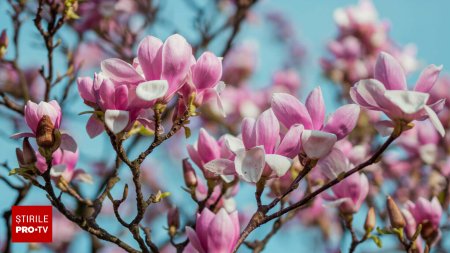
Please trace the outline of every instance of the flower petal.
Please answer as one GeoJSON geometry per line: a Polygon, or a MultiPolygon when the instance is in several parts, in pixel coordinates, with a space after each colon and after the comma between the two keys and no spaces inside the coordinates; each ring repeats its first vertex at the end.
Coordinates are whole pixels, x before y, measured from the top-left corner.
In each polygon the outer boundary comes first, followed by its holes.
{"type": "Polygon", "coordinates": [[[379,133],[383,136],[389,136],[393,131],[395,127],[395,123],[389,120],[382,120],[384,121],[380,121],[376,122],[374,126],[378,133],[379,133]]]}
{"type": "Polygon", "coordinates": [[[219,158],[220,159],[216,159],[209,162],[204,165],[204,168],[216,174],[221,175],[234,175],[235,171],[234,162],[227,159],[219,158]]]}
{"type": "Polygon", "coordinates": [[[222,62],[217,56],[210,52],[204,52],[199,58],[193,68],[192,73],[192,80],[194,84],[198,90],[202,90],[213,87],[219,82],[222,75],[222,62]]]}
{"type": "Polygon", "coordinates": [[[317,130],[321,129],[324,122],[325,116],[325,106],[321,89],[320,87],[317,87],[310,93],[306,101],[306,107],[308,111],[311,118],[314,129],[318,129],[317,130]]]}
{"type": "Polygon", "coordinates": [[[432,64],[423,70],[416,83],[414,90],[420,92],[429,92],[436,82],[443,67],[442,65],[438,66],[432,64]]]}
{"type": "Polygon", "coordinates": [[[14,139],[18,139],[28,137],[34,137],[36,136],[32,133],[26,132],[19,132],[21,133],[17,133],[10,136],[10,138],[14,139]]]}
{"type": "Polygon", "coordinates": [[[257,146],[247,151],[242,149],[237,152],[235,159],[235,164],[236,172],[246,181],[255,183],[259,181],[261,177],[264,168],[265,162],[265,155],[263,147],[257,146]]]}
{"type": "Polygon", "coordinates": [[[355,127],[359,117],[360,109],[359,105],[353,104],[349,104],[341,107],[336,110],[329,118],[323,130],[327,132],[334,133],[337,137],[338,141],[339,140],[347,136],[355,127]]]}
{"type": "Polygon", "coordinates": [[[416,113],[422,109],[423,109],[427,102],[430,95],[425,93],[412,91],[394,90],[389,90],[385,92],[385,97],[401,109],[404,113],[408,114],[412,114],[416,113]]]}
{"type": "Polygon", "coordinates": [[[91,139],[94,138],[99,135],[104,131],[104,126],[100,120],[94,115],[93,116],[92,114],[87,123],[86,128],[88,134],[91,139]]]}
{"type": "Polygon", "coordinates": [[[264,157],[266,162],[269,166],[276,174],[279,178],[285,175],[287,171],[291,168],[292,164],[292,159],[280,155],[272,154],[268,154],[264,157]]]}
{"type": "Polygon", "coordinates": [[[115,134],[116,134],[124,130],[127,126],[129,122],[129,112],[127,111],[113,110],[106,110],[104,118],[105,123],[108,128],[109,129],[115,134]]]}
{"type": "Polygon", "coordinates": [[[314,159],[318,159],[323,157],[327,155],[331,150],[337,140],[336,135],[331,133],[321,131],[309,130],[304,130],[302,134],[302,146],[304,151],[309,158],[314,159]]]}
{"type": "Polygon", "coordinates": [[[435,112],[429,106],[425,106],[424,108],[428,115],[431,122],[442,137],[445,135],[445,130],[441,122],[435,112]]]}
{"type": "Polygon", "coordinates": [[[255,146],[256,146],[256,142],[255,127],[256,123],[255,119],[246,117],[247,118],[244,118],[241,125],[242,139],[243,142],[246,149],[249,149],[255,146]]]}
{"type": "Polygon", "coordinates": [[[277,154],[285,156],[291,158],[293,158],[298,155],[301,149],[301,136],[303,129],[303,125],[293,125],[288,131],[277,148],[276,153],[277,154]]]}
{"type": "Polygon", "coordinates": [[[229,150],[236,154],[239,151],[243,149],[245,149],[244,144],[242,140],[229,134],[226,134],[224,137],[225,143],[229,150]]]}
{"type": "Polygon", "coordinates": [[[231,252],[232,248],[234,242],[236,237],[233,223],[225,209],[221,209],[215,216],[211,222],[208,231],[207,244],[208,252],[213,252],[222,253],[231,252]]]}
{"type": "Polygon", "coordinates": [[[204,251],[200,241],[195,231],[190,227],[186,226],[186,233],[189,239],[189,242],[192,247],[200,253],[205,253],[205,251],[204,251]]]}
{"type": "Polygon", "coordinates": [[[279,134],[280,128],[279,123],[275,115],[271,109],[268,109],[261,114],[257,119],[255,127],[256,145],[260,145],[264,146],[265,152],[269,154],[273,152],[279,138],[279,134]]]}
{"type": "Polygon", "coordinates": [[[137,53],[140,65],[145,76],[147,80],[157,80],[161,78],[162,66],[162,48],[163,42],[159,39],[155,37],[151,36],[146,36],[140,43],[138,47],[138,51],[137,53]]]}
{"type": "Polygon", "coordinates": [[[142,77],[136,70],[132,65],[120,59],[116,58],[111,58],[101,62],[101,66],[102,72],[112,79],[118,82],[129,83],[138,83],[143,81],[142,77]]]}
{"type": "Polygon", "coordinates": [[[60,147],[61,149],[69,151],[75,153],[77,150],[77,144],[73,137],[66,133],[62,133],[61,136],[61,142],[60,147]]]}
{"type": "Polygon", "coordinates": [[[185,39],[185,38],[178,34],[175,34],[168,37],[163,46],[162,53],[162,62],[163,66],[162,73],[162,79],[168,80],[169,87],[167,96],[170,96],[181,87],[191,65],[192,49],[191,47],[185,39]]]}
{"type": "Polygon", "coordinates": [[[167,92],[169,85],[168,87],[168,82],[165,80],[152,80],[154,81],[149,81],[143,82],[138,85],[136,89],[136,95],[141,99],[145,101],[150,101],[163,97],[167,92]]]}
{"type": "Polygon", "coordinates": [[[379,80],[388,90],[404,90],[407,88],[406,84],[406,80],[404,70],[398,61],[392,56],[384,52],[379,54],[375,67],[375,71],[374,75],[375,79],[379,80]]]}
{"type": "Polygon", "coordinates": [[[284,93],[274,93],[272,97],[272,101],[271,103],[272,109],[274,113],[278,119],[286,128],[290,128],[293,124],[300,124],[304,125],[305,129],[312,129],[312,123],[311,118],[306,108],[298,99],[291,95],[284,93]]]}

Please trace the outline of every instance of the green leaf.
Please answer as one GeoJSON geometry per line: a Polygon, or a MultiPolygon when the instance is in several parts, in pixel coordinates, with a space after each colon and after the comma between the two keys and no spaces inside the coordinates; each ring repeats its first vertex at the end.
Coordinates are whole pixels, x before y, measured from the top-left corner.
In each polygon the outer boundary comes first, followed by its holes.
{"type": "Polygon", "coordinates": [[[78,115],[91,114],[95,113],[95,111],[85,111],[78,113],[78,115]]]}

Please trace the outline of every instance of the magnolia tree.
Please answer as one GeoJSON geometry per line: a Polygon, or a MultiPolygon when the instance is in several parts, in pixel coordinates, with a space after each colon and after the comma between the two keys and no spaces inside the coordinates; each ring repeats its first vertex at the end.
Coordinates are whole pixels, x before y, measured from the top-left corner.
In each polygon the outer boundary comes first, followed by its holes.
{"type": "MultiPolygon", "coordinates": [[[[2,120],[15,141],[16,157],[3,157],[1,183],[17,193],[8,194],[9,206],[3,207],[5,226],[0,242],[3,252],[17,252],[11,241],[11,206],[35,203],[53,206],[53,244],[30,244],[29,248],[43,247],[55,252],[80,251],[74,243],[76,234],[83,233],[90,238],[90,252],[197,252],[202,253],[261,252],[279,234],[300,226],[318,232],[325,252],[353,251],[364,248],[413,252],[447,251],[443,238],[447,235],[450,179],[450,142],[445,136],[450,129],[449,77],[439,77],[442,66],[419,66],[413,46],[398,46],[389,35],[389,23],[380,20],[371,1],[361,1],[356,5],[339,9],[333,13],[338,33],[328,44],[328,54],[321,59],[322,72],[341,89],[338,100],[341,106],[334,110],[328,102],[328,116],[323,94],[330,91],[316,86],[304,99],[298,97],[303,86],[298,74],[305,61],[305,50],[296,33],[296,29],[283,14],[272,10],[264,13],[255,10],[257,0],[224,0],[201,4],[194,1],[180,1],[194,16],[195,30],[183,36],[175,19],[159,15],[165,8],[172,8],[166,1],[130,0],[85,1],[69,0],[7,1],[1,13],[10,17],[10,24],[0,35],[0,87],[2,120]],[[266,88],[254,89],[250,84],[258,62],[255,43],[235,41],[245,21],[255,26],[258,21],[272,24],[271,35],[287,57],[266,88]],[[22,45],[31,41],[22,29],[34,30],[33,43],[44,44],[37,49],[45,52],[37,65],[28,62],[22,45]],[[102,155],[97,141],[79,141],[83,133],[107,143],[106,155],[102,155]],[[422,71],[413,85],[408,85],[406,76],[418,69],[422,71]],[[163,27],[166,32],[179,31],[159,39],[153,29],[163,27]],[[71,121],[85,121],[86,129],[73,127],[71,121]],[[163,176],[159,166],[171,172],[163,176]]],[[[2,150],[14,148],[10,144],[2,150]]]]}

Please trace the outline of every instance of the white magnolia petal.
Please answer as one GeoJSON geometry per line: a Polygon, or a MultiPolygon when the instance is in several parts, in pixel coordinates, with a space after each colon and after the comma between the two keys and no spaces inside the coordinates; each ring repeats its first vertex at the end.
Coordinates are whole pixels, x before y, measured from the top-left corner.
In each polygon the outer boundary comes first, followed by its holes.
{"type": "Polygon", "coordinates": [[[396,90],[386,90],[385,93],[385,97],[391,102],[399,107],[404,113],[409,114],[413,114],[423,109],[427,102],[429,98],[429,94],[425,93],[412,91],[396,90]]]}
{"type": "Polygon", "coordinates": [[[233,175],[220,175],[220,176],[225,183],[230,183],[234,180],[235,176],[233,175]]]}
{"type": "Polygon", "coordinates": [[[145,101],[150,101],[163,97],[167,92],[169,86],[167,80],[151,80],[153,81],[148,81],[140,83],[137,87],[136,90],[136,95],[141,99],[145,101]]]}
{"type": "Polygon", "coordinates": [[[50,174],[52,177],[56,177],[61,176],[66,169],[67,168],[65,164],[60,164],[52,166],[51,171],[50,169],[50,174]]]}
{"type": "Polygon", "coordinates": [[[115,134],[116,134],[124,130],[127,126],[129,122],[129,113],[128,111],[114,110],[106,110],[104,117],[104,120],[107,127],[115,134]]]}
{"type": "Polygon", "coordinates": [[[441,122],[433,109],[432,110],[429,106],[425,106],[424,108],[427,113],[429,117],[429,119],[434,126],[443,138],[444,134],[445,136],[445,131],[443,126],[441,122]]]}
{"type": "Polygon", "coordinates": [[[263,172],[265,164],[265,154],[263,146],[257,146],[247,151],[242,149],[236,154],[235,160],[235,164],[236,172],[246,181],[255,183],[259,181],[263,172]]]}
{"type": "Polygon", "coordinates": [[[321,158],[325,156],[330,152],[337,140],[337,136],[334,134],[321,131],[311,130],[304,130],[302,134],[302,146],[304,151],[308,157],[313,159],[317,159],[321,158]]]}
{"type": "Polygon", "coordinates": [[[209,162],[204,165],[205,169],[206,169],[216,174],[223,175],[233,175],[235,174],[234,163],[233,161],[227,159],[219,158],[220,159],[216,159],[209,162]]]}
{"type": "Polygon", "coordinates": [[[236,154],[239,150],[245,149],[244,145],[242,140],[236,137],[229,134],[226,134],[224,137],[227,148],[231,151],[236,154]]]}
{"type": "Polygon", "coordinates": [[[291,168],[293,162],[292,159],[288,158],[284,156],[273,154],[268,154],[264,157],[266,162],[272,170],[276,173],[278,177],[281,177],[285,175],[287,171],[291,168]]]}

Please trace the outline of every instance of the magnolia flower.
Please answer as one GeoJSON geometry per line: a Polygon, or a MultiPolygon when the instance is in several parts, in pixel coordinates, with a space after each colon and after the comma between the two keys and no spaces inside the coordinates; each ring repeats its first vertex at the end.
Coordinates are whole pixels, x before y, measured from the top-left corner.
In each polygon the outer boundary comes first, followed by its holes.
{"type": "Polygon", "coordinates": [[[168,37],[164,43],[158,38],[151,36],[145,37],[140,43],[138,48],[137,57],[132,65],[120,59],[109,59],[102,62],[101,67],[106,76],[119,83],[131,85],[136,87],[136,93],[137,97],[144,101],[152,101],[159,98],[163,103],[167,103],[171,98],[181,87],[185,81],[191,65],[192,59],[192,50],[186,39],[177,33],[168,37]]]}
{"type": "Polygon", "coordinates": [[[279,90],[277,91],[282,92],[284,91],[293,94],[297,93],[301,85],[301,82],[299,74],[293,69],[286,69],[288,70],[277,71],[272,77],[272,81],[274,88],[274,90],[279,90]]]}
{"type": "Polygon", "coordinates": [[[410,157],[415,157],[419,156],[422,160],[428,164],[434,164],[437,158],[438,152],[437,146],[441,138],[438,133],[434,128],[432,124],[428,121],[423,121],[425,122],[420,122],[412,129],[404,133],[399,137],[398,141],[398,145],[404,148],[407,152],[410,157]]]}
{"type": "MultiPolygon", "coordinates": [[[[61,177],[67,182],[74,180],[78,180],[90,183],[92,183],[92,179],[90,175],[85,172],[84,170],[75,168],[78,160],[79,154],[78,150],[75,152],[73,152],[66,150],[57,149],[52,155],[52,165],[50,173],[51,176],[56,178],[61,177]]],[[[46,172],[48,167],[45,158],[38,152],[36,152],[37,161],[36,164],[37,169],[42,173],[46,172]]]]}
{"type": "MultiPolygon", "coordinates": [[[[326,192],[322,194],[322,198],[328,201],[332,201],[330,204],[338,207],[341,212],[345,214],[357,213],[368,194],[369,190],[369,184],[366,174],[354,173],[331,188],[333,195],[331,195],[326,192]]],[[[340,174],[350,170],[352,166],[348,160],[340,150],[336,148],[334,148],[329,155],[322,159],[320,159],[316,167],[327,177],[331,180],[337,178],[340,174]]]]}
{"type": "Polygon", "coordinates": [[[216,177],[214,173],[211,172],[205,168],[205,164],[213,160],[223,158],[227,159],[231,159],[235,156],[226,148],[225,142],[223,137],[217,141],[210,135],[208,133],[205,129],[201,128],[199,134],[198,141],[193,145],[187,145],[187,150],[190,157],[195,164],[201,169],[204,174],[205,178],[212,178],[216,177]]]}
{"type": "Polygon", "coordinates": [[[310,93],[306,101],[306,105],[297,100],[294,96],[284,93],[274,93],[272,101],[272,109],[278,119],[285,127],[289,128],[296,124],[300,124],[304,126],[304,130],[301,139],[303,150],[309,158],[316,159],[326,156],[334,145],[336,141],[346,137],[352,131],[356,124],[360,110],[359,106],[354,104],[345,105],[337,109],[328,119],[324,125],[325,113],[325,106],[320,86],[310,93]]]}
{"type": "Polygon", "coordinates": [[[409,211],[413,216],[417,224],[425,225],[426,223],[430,224],[433,229],[436,230],[440,227],[439,226],[443,211],[438,199],[435,197],[430,201],[422,197],[421,197],[414,203],[410,201],[405,205],[409,211]]]}
{"type": "Polygon", "coordinates": [[[245,80],[246,80],[252,75],[256,68],[257,64],[257,45],[250,42],[239,44],[232,48],[224,59],[223,66],[223,81],[228,84],[235,86],[241,86],[245,80]]]}
{"type": "Polygon", "coordinates": [[[232,175],[237,174],[247,181],[255,183],[259,181],[262,175],[270,176],[273,172],[279,177],[283,176],[292,165],[292,158],[299,154],[301,146],[300,137],[304,127],[300,125],[293,125],[280,142],[280,125],[272,110],[268,109],[259,116],[256,120],[249,118],[245,118],[242,124],[242,140],[238,138],[228,135],[225,140],[228,148],[235,154],[234,161],[227,159],[217,159],[205,164],[205,168],[215,173],[223,175],[232,175]]]}
{"type": "Polygon", "coordinates": [[[394,128],[395,122],[402,121],[408,123],[414,120],[422,121],[429,118],[435,127],[442,136],[444,135],[444,129],[436,114],[443,106],[445,100],[440,100],[433,104],[428,104],[429,96],[428,91],[433,87],[443,66],[430,65],[422,72],[416,84],[414,91],[407,90],[406,80],[404,70],[394,57],[384,52],[379,55],[375,68],[375,79],[368,79],[359,81],[351,88],[350,94],[354,102],[368,109],[383,112],[394,122],[388,121],[382,121],[379,126],[394,128]]]}
{"type": "MultiPolygon", "coordinates": [[[[46,116],[52,124],[52,136],[53,134],[53,129],[59,130],[61,123],[62,114],[61,109],[57,101],[53,100],[49,102],[42,101],[38,104],[31,101],[28,101],[24,108],[25,120],[32,133],[28,132],[23,132],[12,135],[11,138],[16,139],[26,137],[37,137],[38,131],[38,126],[41,120],[46,116]]],[[[61,131],[61,141],[60,148],[74,152],[76,151],[77,145],[74,139],[69,135],[61,131]]]]}
{"type": "Polygon", "coordinates": [[[222,208],[216,215],[207,208],[205,208],[197,217],[195,230],[190,227],[186,227],[186,232],[189,239],[190,246],[200,253],[207,253],[211,252],[220,253],[231,253],[233,250],[239,238],[240,232],[240,227],[237,210],[229,214],[222,208]]]}
{"type": "Polygon", "coordinates": [[[195,100],[194,102],[196,106],[200,106],[204,102],[208,101],[212,99],[216,100],[219,110],[223,113],[223,106],[219,94],[225,87],[225,83],[220,81],[222,74],[222,60],[210,52],[204,52],[191,67],[190,73],[186,82],[181,91],[188,101],[190,94],[195,94],[195,100]]]}

